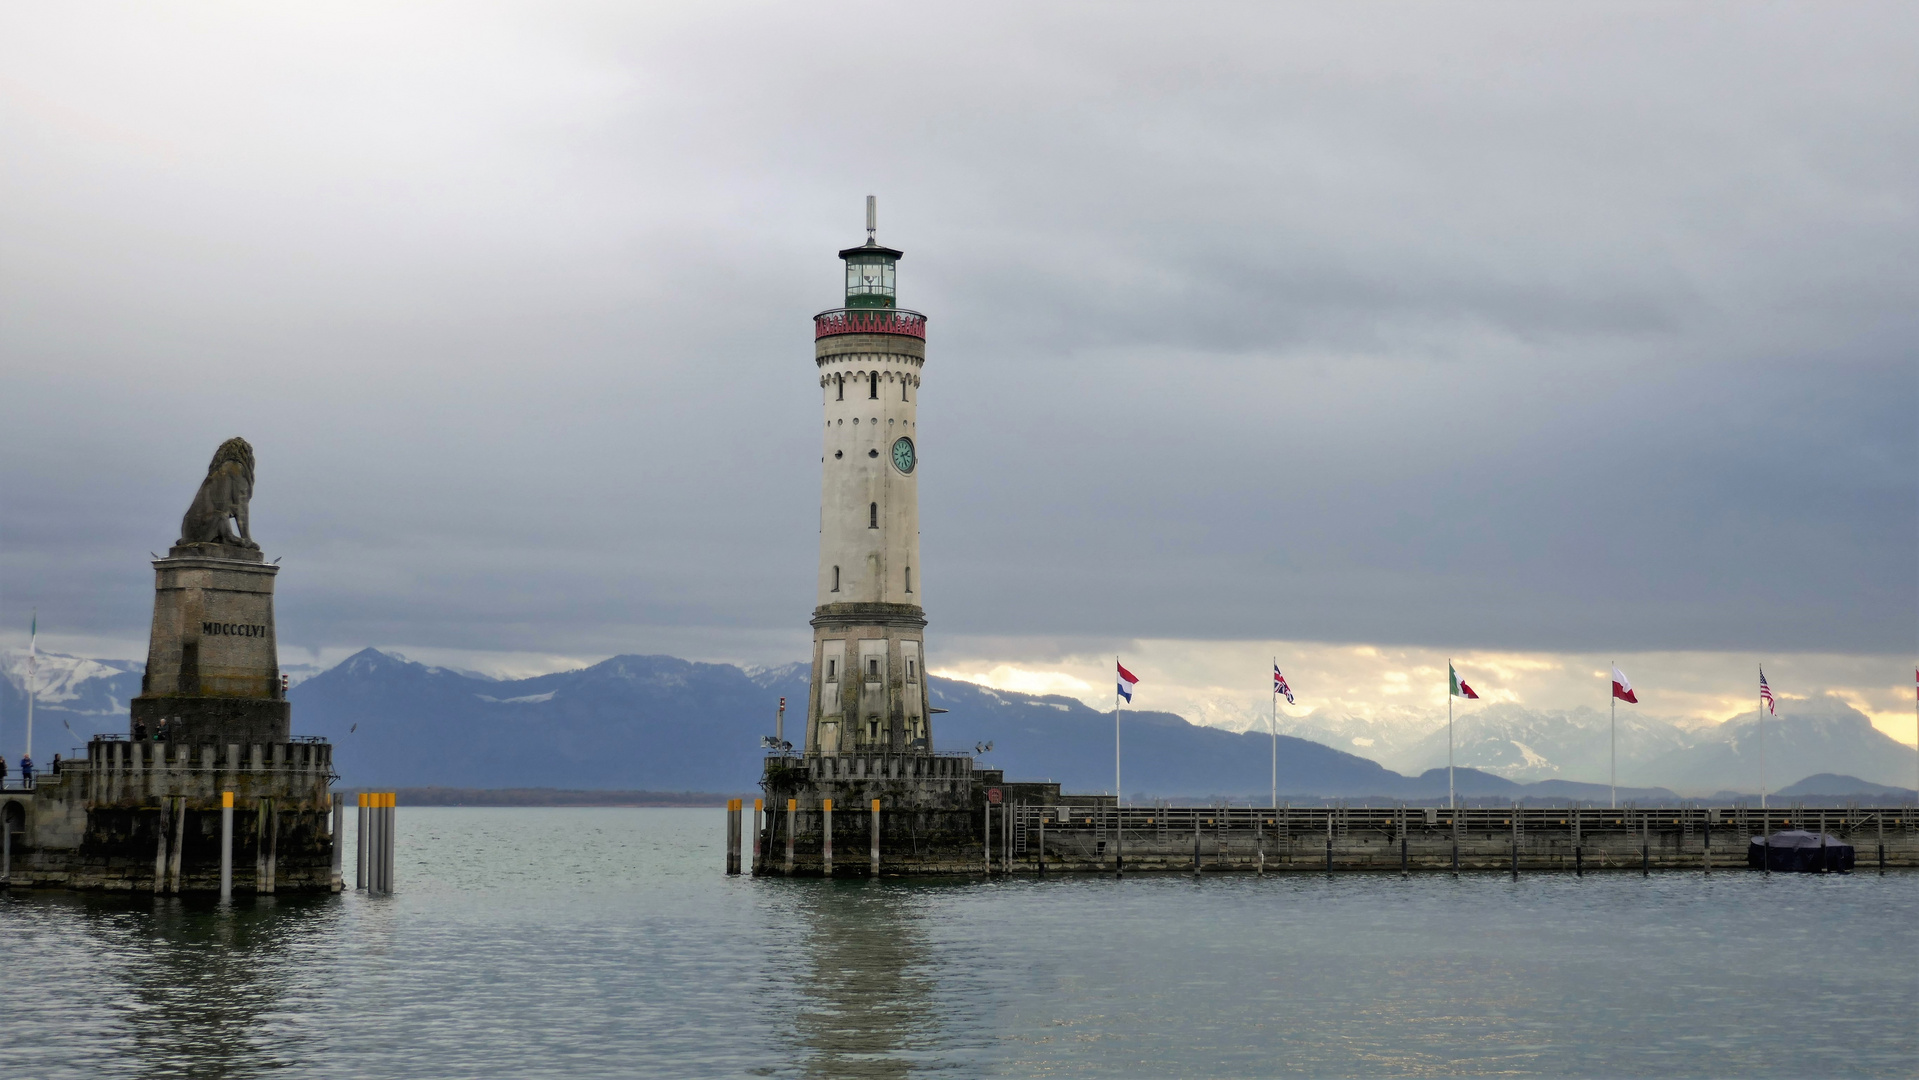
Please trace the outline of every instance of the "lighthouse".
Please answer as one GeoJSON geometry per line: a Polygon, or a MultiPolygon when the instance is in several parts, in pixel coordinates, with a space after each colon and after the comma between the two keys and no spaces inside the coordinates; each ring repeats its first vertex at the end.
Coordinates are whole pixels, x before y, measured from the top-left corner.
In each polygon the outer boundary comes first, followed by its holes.
{"type": "Polygon", "coordinates": [[[815,315],[815,355],[823,412],[820,557],[805,755],[827,757],[851,754],[928,754],[931,750],[925,662],[918,501],[920,443],[916,418],[925,354],[925,315],[897,306],[897,265],[903,254],[876,241],[876,200],[867,197],[867,242],[838,252],[845,268],[844,304],[815,315]]]}

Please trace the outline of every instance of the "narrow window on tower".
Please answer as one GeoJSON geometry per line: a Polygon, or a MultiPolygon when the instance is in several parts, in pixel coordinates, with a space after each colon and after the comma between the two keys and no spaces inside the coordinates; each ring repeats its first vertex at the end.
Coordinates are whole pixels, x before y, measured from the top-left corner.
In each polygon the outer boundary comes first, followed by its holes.
{"type": "Polygon", "coordinates": [[[869,528],[874,529],[878,529],[877,508],[877,502],[869,504],[869,528]]]}
{"type": "Polygon", "coordinates": [[[911,567],[909,566],[905,568],[905,592],[912,593],[911,567]]]}
{"type": "Polygon", "coordinates": [[[826,663],[826,671],[825,678],[827,682],[836,681],[836,660],[832,659],[828,659],[826,663]]]}
{"type": "Polygon", "coordinates": [[[902,378],[902,401],[905,402],[910,400],[908,396],[908,381],[902,378]]]}
{"type": "Polygon", "coordinates": [[[832,582],[831,591],[835,592],[840,591],[840,567],[835,565],[832,569],[832,582]]]}
{"type": "Polygon", "coordinates": [[[844,400],[844,375],[837,375],[835,378],[837,389],[837,400],[844,400]]]}
{"type": "Polygon", "coordinates": [[[879,376],[876,371],[869,376],[869,397],[872,399],[878,399],[878,388],[879,376]]]}

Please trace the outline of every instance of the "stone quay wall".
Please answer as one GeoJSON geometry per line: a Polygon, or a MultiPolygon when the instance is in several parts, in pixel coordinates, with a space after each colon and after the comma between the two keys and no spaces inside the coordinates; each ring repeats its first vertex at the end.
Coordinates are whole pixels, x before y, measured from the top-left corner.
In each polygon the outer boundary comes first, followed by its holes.
{"type": "Polygon", "coordinates": [[[1919,867],[1919,810],[1912,807],[1827,809],[1721,807],[1539,808],[1373,808],[1129,807],[1117,812],[1109,804],[1097,810],[1037,805],[1015,807],[1013,841],[996,869],[1037,872],[1043,855],[1046,870],[1110,873],[1122,854],[1126,871],[1212,871],[1441,870],[1460,870],[1509,871],[1516,865],[1523,871],[1744,869],[1751,837],[1791,829],[1828,833],[1855,847],[1858,869],[1876,868],[1882,846],[1887,867],[1919,867]]]}
{"type": "Polygon", "coordinates": [[[333,873],[331,745],[315,740],[260,744],[194,745],[95,738],[84,759],[64,763],[58,775],[42,777],[31,791],[0,792],[0,810],[15,822],[9,881],[11,885],[167,893],[218,891],[223,792],[234,792],[233,882],[236,892],[338,891],[340,883],[333,873]]]}
{"type": "Polygon", "coordinates": [[[1912,806],[1827,809],[1733,807],[1515,808],[1288,808],[1139,806],[1117,809],[1111,796],[1060,796],[1057,784],[1007,784],[995,770],[972,770],[971,782],[942,787],[849,782],[848,773],[868,768],[827,759],[800,764],[811,781],[793,814],[794,851],[790,871],[786,863],[786,800],[770,799],[758,828],[761,845],[757,874],[819,877],[824,872],[822,799],[833,797],[834,877],[870,874],[871,798],[881,798],[881,875],[977,875],[986,873],[986,791],[997,788],[1005,801],[993,809],[991,873],[1113,872],[1121,856],[1128,872],[1217,872],[1436,871],[1601,871],[1745,869],[1750,838],[1787,829],[1827,833],[1854,847],[1858,870],[1887,867],[1919,867],[1919,809],[1912,806]]]}

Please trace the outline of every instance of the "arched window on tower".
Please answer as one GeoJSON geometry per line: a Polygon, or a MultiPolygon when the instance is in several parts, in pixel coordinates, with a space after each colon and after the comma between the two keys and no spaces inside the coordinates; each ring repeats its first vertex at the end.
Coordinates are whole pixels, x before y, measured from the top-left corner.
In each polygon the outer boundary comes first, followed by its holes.
{"type": "Polygon", "coordinates": [[[876,372],[869,374],[869,397],[876,400],[879,398],[878,391],[879,374],[876,372]]]}
{"type": "Polygon", "coordinates": [[[902,393],[902,402],[910,401],[908,394],[909,380],[901,379],[902,393]]]}
{"type": "Polygon", "coordinates": [[[869,504],[869,529],[878,529],[877,502],[869,504]]]}
{"type": "Polygon", "coordinates": [[[837,400],[844,400],[844,375],[836,375],[835,380],[837,387],[837,400]]]}

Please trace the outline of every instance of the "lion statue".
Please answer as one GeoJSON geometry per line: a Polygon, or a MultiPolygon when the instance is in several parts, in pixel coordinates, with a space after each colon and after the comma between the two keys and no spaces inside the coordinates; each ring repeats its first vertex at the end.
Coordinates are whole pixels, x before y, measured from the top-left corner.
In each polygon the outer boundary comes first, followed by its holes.
{"type": "Polygon", "coordinates": [[[222,443],[213,457],[207,475],[183,519],[179,544],[215,543],[255,550],[260,546],[250,538],[248,507],[254,484],[255,464],[252,448],[243,438],[234,437],[222,443]],[[237,527],[237,536],[233,533],[230,522],[237,527]]]}

